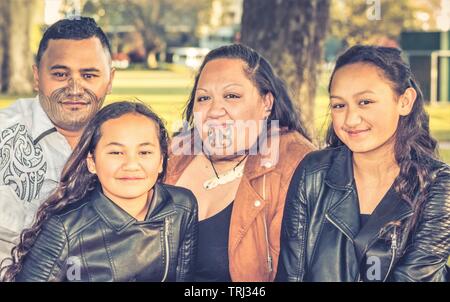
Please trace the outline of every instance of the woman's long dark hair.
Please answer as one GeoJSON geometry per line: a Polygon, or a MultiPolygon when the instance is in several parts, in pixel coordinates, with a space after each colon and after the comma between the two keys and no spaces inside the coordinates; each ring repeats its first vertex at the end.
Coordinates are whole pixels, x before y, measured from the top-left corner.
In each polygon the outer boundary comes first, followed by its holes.
{"type": "Polygon", "coordinates": [[[274,72],[272,67],[268,61],[254,50],[241,44],[233,44],[220,47],[209,52],[202,63],[196,76],[193,88],[183,114],[184,119],[189,125],[193,126],[193,110],[195,99],[195,94],[197,87],[199,78],[202,71],[206,64],[212,60],[224,58],[241,60],[247,65],[245,71],[249,78],[256,86],[261,96],[271,93],[274,98],[274,102],[272,110],[268,118],[268,124],[272,120],[278,120],[280,128],[297,131],[309,140],[309,136],[301,122],[300,116],[300,112],[295,108],[284,83],[274,72]]]}
{"type": "MultiPolygon", "coordinates": [[[[414,210],[414,214],[411,220],[411,226],[415,226],[423,204],[427,198],[427,190],[432,180],[432,161],[437,158],[437,141],[431,137],[429,129],[429,118],[424,109],[424,102],[423,95],[411,71],[410,66],[401,58],[401,50],[395,48],[357,45],[349,49],[338,58],[329,83],[328,91],[330,92],[331,84],[336,71],[342,67],[350,64],[359,63],[370,64],[379,68],[385,77],[389,81],[394,92],[399,96],[403,94],[407,88],[413,88],[418,93],[410,114],[406,116],[401,116],[395,135],[395,142],[394,151],[395,159],[400,168],[400,172],[395,180],[394,185],[396,192],[400,194],[401,198],[410,204],[414,210]]],[[[326,136],[326,141],[329,146],[334,147],[344,144],[335,133],[331,123],[326,136]]]]}
{"type": "Polygon", "coordinates": [[[158,177],[158,182],[164,178],[167,164],[168,144],[168,135],[163,122],[151,109],[144,104],[139,102],[129,102],[125,101],[111,104],[100,110],[87,125],[81,137],[78,145],[76,146],[64,167],[59,185],[56,190],[40,207],[37,212],[34,224],[29,229],[25,229],[21,234],[20,239],[20,243],[14,247],[11,253],[12,257],[12,264],[3,268],[0,272],[0,277],[4,271],[3,281],[13,281],[16,275],[21,269],[25,256],[33,245],[45,221],[68,206],[82,200],[90,191],[94,190],[99,181],[96,175],[89,172],[87,166],[86,160],[89,153],[94,154],[95,149],[101,137],[101,126],[107,121],[111,119],[115,119],[129,113],[139,114],[147,117],[155,122],[159,131],[158,136],[162,157],[163,155],[163,171],[158,177]]]}

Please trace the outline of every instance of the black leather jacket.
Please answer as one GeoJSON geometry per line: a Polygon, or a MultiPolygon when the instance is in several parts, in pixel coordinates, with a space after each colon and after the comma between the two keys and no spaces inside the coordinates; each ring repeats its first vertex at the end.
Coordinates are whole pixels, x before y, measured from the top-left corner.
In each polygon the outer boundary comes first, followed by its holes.
{"type": "Polygon", "coordinates": [[[192,281],[197,240],[197,202],[190,190],[157,183],[154,188],[154,192],[148,213],[145,221],[139,222],[104,196],[99,188],[95,190],[82,201],[49,219],[44,225],[37,239],[25,259],[23,268],[16,277],[16,281],[192,281]]]}
{"type": "Polygon", "coordinates": [[[428,200],[424,206],[415,229],[407,227],[413,213],[411,206],[399,197],[392,187],[372,214],[368,222],[360,229],[359,206],[353,176],[351,151],[345,146],[341,146],[311,153],[301,162],[292,179],[288,193],[285,208],[281,234],[281,247],[278,274],[276,280],[281,281],[446,281],[447,268],[446,263],[450,253],[450,167],[442,162],[433,162],[434,181],[430,188],[428,200]]]}

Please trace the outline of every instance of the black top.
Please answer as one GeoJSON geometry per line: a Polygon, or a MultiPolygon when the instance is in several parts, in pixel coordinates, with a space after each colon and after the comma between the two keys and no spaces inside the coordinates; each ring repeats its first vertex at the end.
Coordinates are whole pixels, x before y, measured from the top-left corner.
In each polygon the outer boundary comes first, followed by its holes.
{"type": "Polygon", "coordinates": [[[232,201],[227,207],[215,215],[203,220],[199,221],[198,228],[198,244],[195,280],[197,282],[231,282],[231,277],[229,272],[228,247],[229,230],[233,203],[232,201]]]}
{"type": "Polygon", "coordinates": [[[369,214],[360,214],[360,229],[362,229],[366,224],[369,219],[370,219],[371,215],[369,214]]]}

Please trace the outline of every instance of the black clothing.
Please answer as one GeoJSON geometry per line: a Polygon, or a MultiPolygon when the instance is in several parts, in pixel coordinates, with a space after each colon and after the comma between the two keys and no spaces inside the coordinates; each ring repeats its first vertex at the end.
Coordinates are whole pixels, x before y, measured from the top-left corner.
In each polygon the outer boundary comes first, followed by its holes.
{"type": "Polygon", "coordinates": [[[360,225],[362,229],[365,226],[369,220],[371,216],[370,214],[360,214],[360,225]]]}
{"type": "Polygon", "coordinates": [[[291,182],[286,201],[281,234],[281,248],[277,281],[445,281],[447,273],[446,263],[450,253],[450,167],[442,162],[435,161],[431,162],[433,180],[428,191],[428,198],[423,206],[415,229],[411,229],[409,222],[414,214],[411,206],[401,198],[393,189],[388,192],[364,226],[360,226],[359,206],[354,182],[351,151],[345,146],[309,153],[296,170],[291,182]]]}
{"type": "Polygon", "coordinates": [[[34,244],[26,256],[23,268],[16,277],[16,281],[192,281],[195,264],[195,254],[197,238],[197,202],[190,190],[157,183],[154,187],[149,213],[144,221],[138,221],[108,199],[98,187],[79,202],[69,206],[45,222],[34,244]]]}
{"type": "Polygon", "coordinates": [[[196,267],[194,280],[198,282],[231,282],[231,278],[229,270],[228,245],[230,224],[233,202],[224,209],[215,215],[203,220],[199,221],[198,245],[196,267]]]}

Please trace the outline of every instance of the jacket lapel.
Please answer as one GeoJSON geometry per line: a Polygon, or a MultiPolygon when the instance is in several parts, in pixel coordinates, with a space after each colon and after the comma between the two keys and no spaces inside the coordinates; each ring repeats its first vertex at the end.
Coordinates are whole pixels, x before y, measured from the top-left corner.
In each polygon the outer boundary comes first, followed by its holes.
{"type": "Polygon", "coordinates": [[[353,242],[354,239],[358,233],[360,228],[359,217],[359,209],[358,200],[353,183],[353,178],[352,155],[350,150],[346,147],[342,146],[337,154],[336,158],[330,168],[325,179],[325,182],[331,191],[330,194],[331,195],[329,208],[326,214],[326,218],[346,236],[353,242]]]}
{"type": "MultiPolygon", "coordinates": [[[[233,252],[240,242],[260,212],[266,208],[268,202],[267,195],[265,200],[262,195],[263,187],[260,188],[256,186],[256,179],[262,177],[275,169],[275,166],[267,167],[260,165],[262,156],[256,155],[254,156],[249,156],[240,184],[237,191],[232,213],[229,239],[230,241],[230,252],[233,252]]],[[[272,185],[279,186],[280,177],[277,184],[273,174],[270,181],[270,182],[267,179],[266,183],[267,187],[272,185]]],[[[266,187],[266,193],[268,191],[266,187]]]]}
{"type": "Polygon", "coordinates": [[[154,186],[153,190],[154,188],[152,199],[150,203],[148,212],[145,220],[148,222],[153,222],[161,220],[165,217],[170,215],[176,212],[176,208],[170,195],[167,191],[163,185],[157,182],[154,186]]]}
{"type": "MultiPolygon", "coordinates": [[[[103,220],[106,223],[118,233],[120,233],[129,226],[135,223],[140,223],[133,217],[114,203],[103,194],[100,186],[99,185],[92,194],[93,204],[94,208],[98,214],[103,220]]],[[[155,222],[161,220],[165,217],[174,213],[175,211],[175,207],[169,193],[166,190],[163,185],[156,183],[154,186],[154,190],[145,222],[155,222]]]]}

